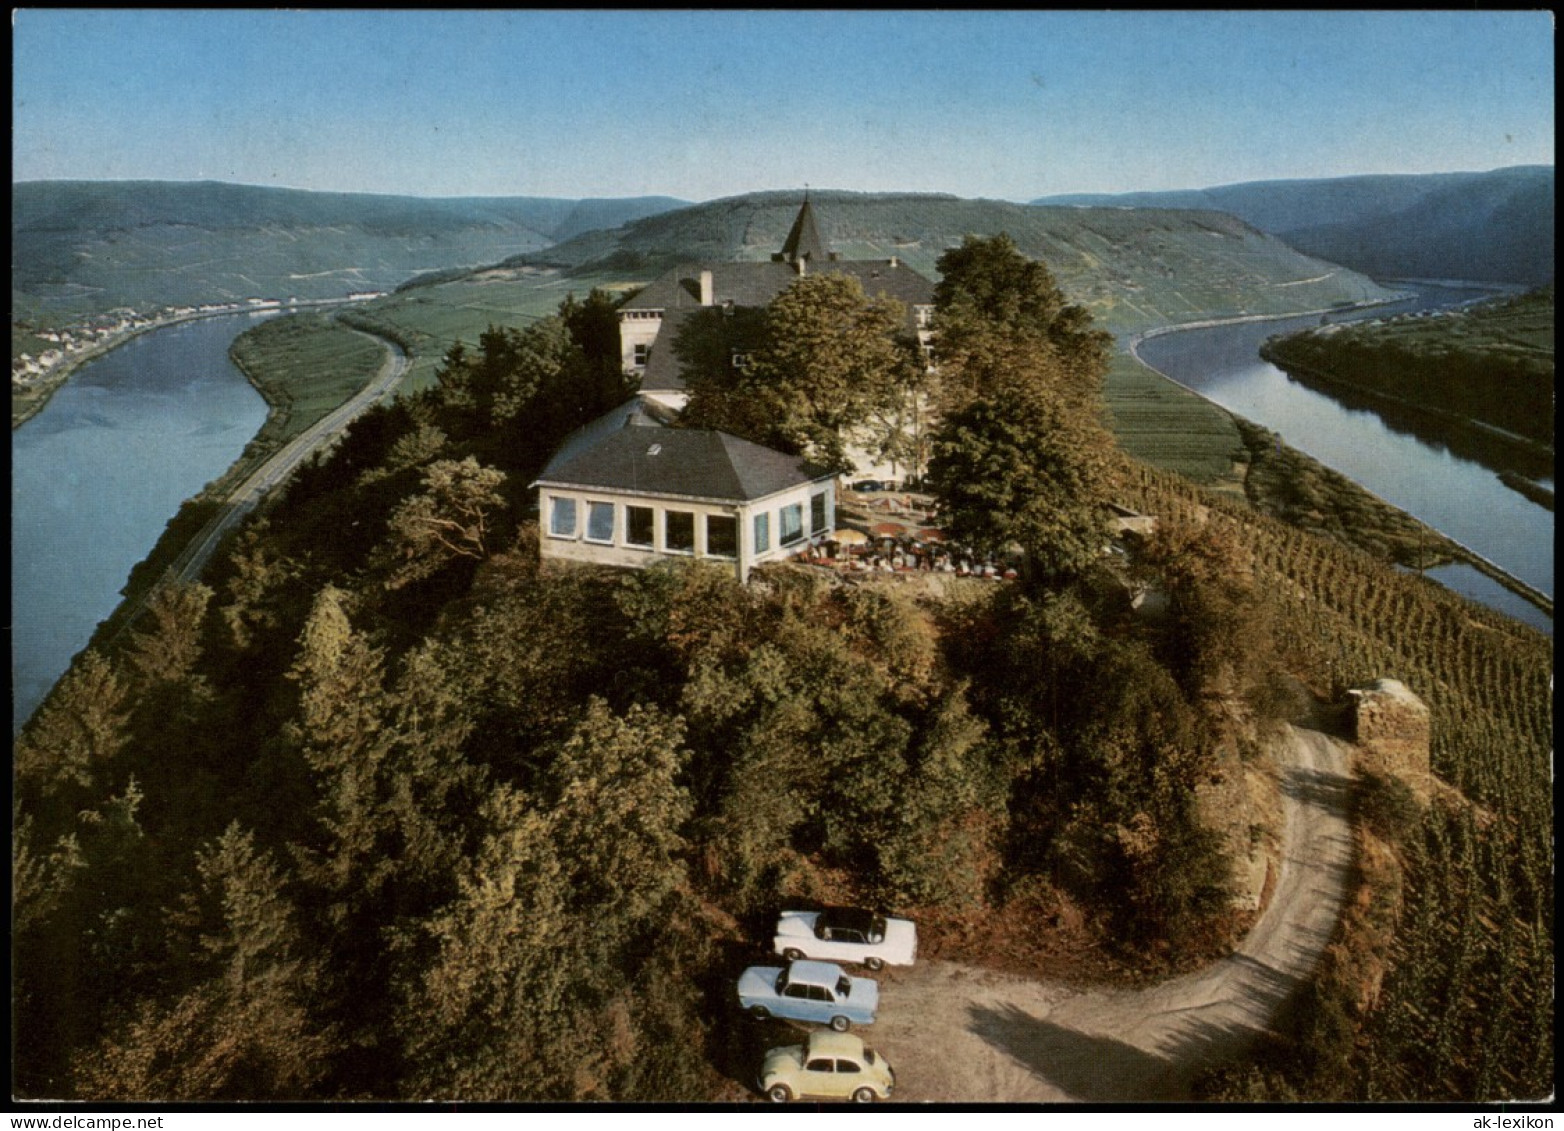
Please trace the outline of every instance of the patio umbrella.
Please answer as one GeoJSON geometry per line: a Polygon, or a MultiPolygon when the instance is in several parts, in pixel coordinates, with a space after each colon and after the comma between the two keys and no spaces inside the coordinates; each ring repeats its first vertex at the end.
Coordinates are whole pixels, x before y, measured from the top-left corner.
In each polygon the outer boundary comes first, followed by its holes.
{"type": "Polygon", "coordinates": [[[937,542],[941,542],[945,541],[945,536],[942,530],[931,527],[921,529],[917,531],[916,536],[920,541],[937,542]]]}
{"type": "Polygon", "coordinates": [[[905,533],[907,529],[902,524],[890,522],[885,522],[874,525],[870,530],[875,536],[893,538],[898,537],[905,533]]]}
{"type": "Polygon", "coordinates": [[[858,530],[850,528],[842,528],[834,531],[831,537],[834,541],[844,545],[858,545],[867,544],[869,540],[868,536],[858,530]]]}

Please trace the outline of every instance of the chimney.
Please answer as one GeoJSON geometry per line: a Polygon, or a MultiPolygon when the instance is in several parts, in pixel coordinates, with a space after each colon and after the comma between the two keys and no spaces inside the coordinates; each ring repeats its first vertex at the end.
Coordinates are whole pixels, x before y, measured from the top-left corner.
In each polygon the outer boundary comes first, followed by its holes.
{"type": "Polygon", "coordinates": [[[892,269],[899,267],[899,260],[897,256],[892,256],[889,261],[889,265],[892,269]]]}
{"type": "Polygon", "coordinates": [[[807,274],[807,256],[801,256],[794,260],[794,264],[797,274],[801,277],[807,274]]]}
{"type": "Polygon", "coordinates": [[[699,278],[699,297],[701,306],[710,306],[714,304],[714,297],[713,274],[711,270],[701,270],[699,278]]]}

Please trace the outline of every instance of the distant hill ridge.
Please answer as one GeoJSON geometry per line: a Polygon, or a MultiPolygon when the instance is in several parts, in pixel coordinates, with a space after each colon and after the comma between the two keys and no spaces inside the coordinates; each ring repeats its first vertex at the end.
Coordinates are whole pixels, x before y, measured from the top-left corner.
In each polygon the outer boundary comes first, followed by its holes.
{"type": "Polygon", "coordinates": [[[1308,253],[1380,278],[1441,277],[1536,285],[1554,279],[1554,166],[1512,166],[1485,172],[1371,175],[1321,179],[1248,182],[1202,189],[1118,194],[1069,194],[1038,198],[1033,204],[1133,208],[1216,209],[1226,211],[1308,253]]]}
{"type": "Polygon", "coordinates": [[[356,290],[390,289],[420,271],[487,262],[566,239],[595,226],[614,226],[686,203],[673,198],[573,199],[534,197],[427,198],[355,193],[333,193],[217,182],[116,182],[36,181],[13,185],[13,316],[84,313],[125,305],[141,308],[253,297],[333,298],[356,290]]]}
{"type": "MultiPolygon", "coordinates": [[[[808,194],[824,238],[843,259],[899,258],[929,277],[937,278],[937,259],[966,235],[1009,234],[1025,254],[1045,260],[1068,292],[1118,332],[1131,332],[1166,323],[1244,314],[1288,313],[1387,297],[1388,292],[1358,274],[1308,256],[1226,213],[1042,207],[927,193],[874,194],[812,189],[808,194]]],[[[501,269],[551,267],[579,273],[614,273],[649,278],[673,266],[700,262],[767,259],[782,246],[804,194],[794,191],[745,194],[665,212],[610,230],[593,231],[548,248],[515,256],[497,265],[501,269]]]]}

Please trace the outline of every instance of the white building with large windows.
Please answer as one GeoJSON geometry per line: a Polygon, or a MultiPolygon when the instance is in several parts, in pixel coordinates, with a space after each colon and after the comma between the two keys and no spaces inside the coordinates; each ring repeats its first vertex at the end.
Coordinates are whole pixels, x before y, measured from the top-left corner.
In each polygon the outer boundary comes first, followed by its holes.
{"type": "Polygon", "coordinates": [[[731,566],[743,582],[754,566],[792,556],[833,533],[835,521],[835,476],[803,460],[718,431],[664,427],[667,411],[640,397],[578,430],[564,444],[532,486],[539,491],[541,558],[639,569],[668,559],[700,559],[731,566]]]}

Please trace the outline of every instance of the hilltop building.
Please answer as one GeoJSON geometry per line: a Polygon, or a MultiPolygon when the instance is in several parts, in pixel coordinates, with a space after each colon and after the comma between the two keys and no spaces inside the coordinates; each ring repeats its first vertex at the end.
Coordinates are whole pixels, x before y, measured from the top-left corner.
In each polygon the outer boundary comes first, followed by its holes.
{"type": "Polygon", "coordinates": [[[673,412],[652,398],[637,397],[569,436],[532,486],[539,490],[541,558],[637,568],[676,558],[703,559],[732,566],[741,582],[755,565],[792,556],[831,535],[836,517],[835,475],[803,460],[718,431],[667,427],[673,412]]]}
{"type": "Polygon", "coordinates": [[[675,408],[682,408],[687,399],[679,363],[669,343],[676,339],[682,320],[696,310],[709,307],[754,308],[766,306],[799,277],[812,272],[844,274],[857,278],[868,296],[893,298],[908,307],[908,330],[928,347],[935,285],[895,257],[885,260],[843,260],[830,250],[820,232],[807,196],[781,249],[767,262],[713,262],[667,272],[619,308],[622,367],[641,378],[641,394],[675,408]]]}
{"type": "Polygon", "coordinates": [[[796,279],[812,271],[846,274],[858,278],[867,295],[892,297],[907,306],[907,330],[928,344],[934,284],[898,260],[843,260],[829,250],[806,197],[781,250],[766,262],[711,263],[667,272],[620,308],[619,317],[623,367],[642,379],[638,396],[569,436],[533,485],[539,492],[542,558],[638,568],[673,558],[707,559],[731,566],[742,581],[756,565],[790,557],[834,534],[837,483],[833,474],[806,461],[719,431],[670,427],[688,399],[672,345],[684,318],[701,309],[765,307],[796,279]]]}

